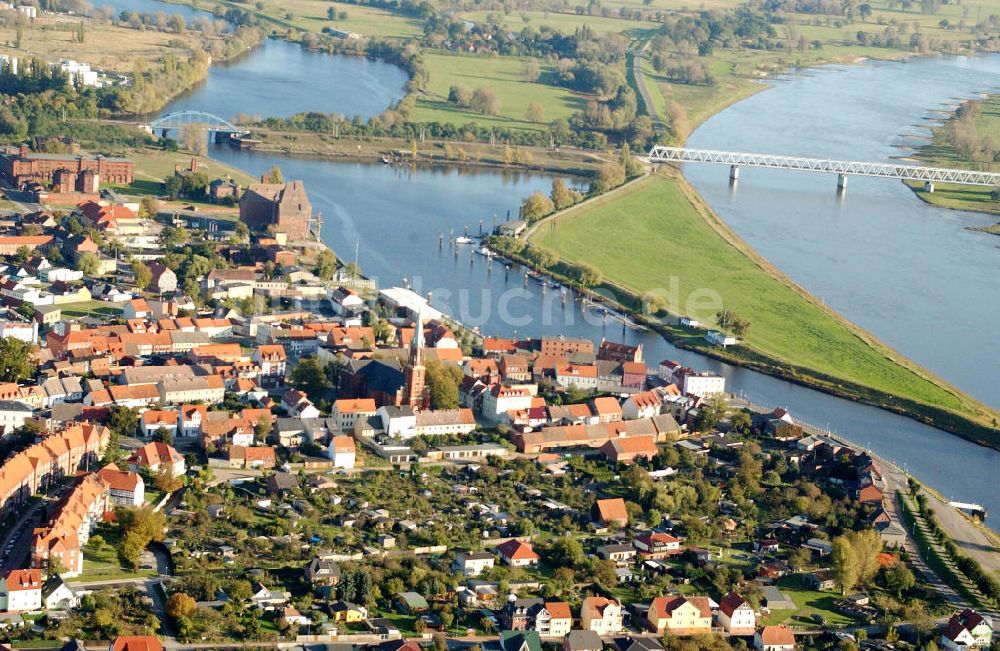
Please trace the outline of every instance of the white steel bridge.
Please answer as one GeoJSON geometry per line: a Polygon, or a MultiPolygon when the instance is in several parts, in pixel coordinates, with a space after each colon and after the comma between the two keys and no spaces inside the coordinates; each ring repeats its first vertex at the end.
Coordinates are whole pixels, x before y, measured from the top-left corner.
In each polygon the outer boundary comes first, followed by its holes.
{"type": "Polygon", "coordinates": [[[677,147],[656,146],[651,149],[648,157],[651,163],[706,163],[730,165],[730,179],[738,179],[740,166],[792,170],[838,174],[838,189],[846,189],[847,176],[859,176],[876,177],[923,182],[926,191],[933,192],[935,183],[942,183],[994,187],[1000,188],[1000,173],[909,165],[896,163],[886,163],[809,158],[769,154],[708,150],[677,147]]]}

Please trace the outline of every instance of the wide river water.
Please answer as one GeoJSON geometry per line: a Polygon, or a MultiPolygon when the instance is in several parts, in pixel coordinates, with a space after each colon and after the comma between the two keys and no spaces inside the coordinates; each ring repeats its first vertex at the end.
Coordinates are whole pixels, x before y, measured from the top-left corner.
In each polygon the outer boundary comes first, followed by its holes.
{"type": "MultiPolygon", "coordinates": [[[[1000,470],[1000,454],[909,419],[676,349],[657,335],[633,332],[582,310],[572,301],[563,306],[553,290],[543,297],[538,284],[525,285],[519,270],[489,265],[469,247],[438,246],[442,234],[480,231],[516,212],[521,199],[537,189],[548,190],[552,176],[438,168],[408,168],[360,163],[323,161],[247,152],[217,145],[211,155],[255,175],[278,163],[287,178],[303,179],[316,211],[323,212],[323,240],[345,258],[352,258],[357,245],[361,269],[385,287],[407,280],[422,292],[432,291],[434,305],[489,334],[531,336],[561,334],[644,343],[646,361],[654,366],[663,358],[725,374],[729,389],[761,404],[786,406],[799,418],[827,428],[892,460],[952,498],[978,502],[1000,513],[1000,495],[991,480],[1000,470]]],[[[241,112],[280,116],[310,110],[368,117],[377,113],[401,94],[399,71],[383,64],[366,62],[367,72],[377,80],[360,88],[317,84],[316,79],[334,79],[358,65],[357,59],[297,54],[298,46],[271,40],[235,64],[213,68],[206,83],[166,108],[207,108],[227,119],[241,112]],[[280,84],[267,83],[275,59],[284,61],[280,84]]],[[[985,223],[983,219],[942,213],[940,220],[951,227],[937,225],[908,192],[893,193],[891,181],[876,187],[853,179],[844,202],[836,202],[833,180],[805,175],[773,179],[746,173],[734,198],[728,190],[723,169],[688,170],[724,218],[753,199],[766,212],[764,201],[771,197],[771,235],[798,251],[805,247],[792,234],[815,222],[820,230],[836,230],[815,208],[830,203],[841,216],[854,201],[865,203],[873,221],[899,209],[915,213],[912,224],[901,220],[898,227],[908,233],[916,229],[942,240],[967,238],[971,243],[951,263],[973,266],[986,276],[994,242],[961,229],[965,223],[985,223]],[[760,183],[777,183],[776,188],[753,192],[760,183]]],[[[954,77],[944,73],[943,89],[930,88],[938,81],[922,77],[922,68],[911,64],[867,65],[824,69],[784,80],[779,87],[748,100],[756,103],[780,91],[798,102],[787,107],[778,102],[770,111],[788,110],[784,120],[768,114],[769,122],[783,124],[768,149],[784,150],[790,134],[816,132],[815,140],[832,148],[837,140],[866,141],[866,129],[826,128],[826,120],[838,119],[839,105],[829,97],[851,96],[863,81],[871,88],[893,89],[910,83],[922,89],[929,101],[914,96],[899,115],[897,134],[912,134],[917,115],[951,96],[981,90],[982,80],[969,79],[968,88],[955,88],[954,77]],[[799,103],[814,89],[827,93],[810,111],[799,103]]],[[[879,231],[888,261],[871,265],[867,274],[922,277],[927,283],[899,314],[900,321],[927,322],[921,307],[944,298],[922,271],[928,267],[929,245],[915,246],[911,236],[890,239],[879,231]],[[887,271],[891,261],[904,269],[887,271]]],[[[882,284],[882,278],[867,277],[863,269],[840,269],[825,281],[837,288],[838,303],[820,287],[820,295],[850,315],[866,311],[865,303],[849,306],[851,295],[872,304],[871,288],[850,285],[882,284]]],[[[726,129],[765,139],[757,122],[721,123],[740,103],[700,129],[693,142],[725,144],[726,129]]],[[[964,319],[963,312],[932,326],[940,349],[956,340],[954,322],[964,319]]],[[[864,266],[866,258],[849,258],[841,250],[818,253],[800,253],[800,264],[810,255],[840,259],[843,266],[864,266]]],[[[982,303],[998,298],[985,280],[971,285],[982,292],[968,297],[982,303]]],[[[992,366],[995,382],[997,358],[978,354],[968,359],[969,366],[992,366]]],[[[866,231],[861,228],[845,248],[865,251],[866,231]]],[[[856,319],[894,344],[883,323],[856,319]]],[[[812,290],[810,276],[793,265],[785,270],[812,290]]],[[[944,364],[939,368],[916,352],[906,351],[957,383],[944,364]]],[[[857,153],[878,154],[876,144],[861,142],[857,153]]],[[[868,104],[893,105],[876,91],[868,104]]],[[[984,331],[996,333],[995,319],[979,322],[984,331]]],[[[771,253],[752,233],[745,235],[769,257],[771,253]]],[[[941,60],[940,65],[966,69],[961,60],[941,60]]],[[[906,301],[889,287],[883,300],[906,301]]],[[[775,255],[772,259],[783,269],[789,261],[775,255]]],[[[811,153],[803,143],[790,153],[811,153]]],[[[861,112],[857,120],[864,124],[871,116],[861,112]]]]}

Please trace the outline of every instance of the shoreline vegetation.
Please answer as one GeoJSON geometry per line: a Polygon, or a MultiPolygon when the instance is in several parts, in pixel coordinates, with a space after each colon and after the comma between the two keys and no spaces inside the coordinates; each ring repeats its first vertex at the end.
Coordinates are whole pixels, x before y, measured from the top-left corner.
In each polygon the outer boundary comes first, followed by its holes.
{"type": "MultiPolygon", "coordinates": [[[[1000,94],[992,94],[980,99],[964,100],[944,119],[931,128],[931,141],[916,150],[913,157],[924,165],[993,171],[1000,162],[1000,94]]],[[[907,186],[921,199],[931,205],[944,208],[984,213],[998,217],[998,222],[992,225],[975,226],[968,229],[1000,236],[1000,188],[937,184],[933,193],[925,191],[923,184],[907,182],[907,186]]]]}
{"type": "MultiPolygon", "coordinates": [[[[585,201],[538,224],[527,242],[532,249],[518,251],[499,245],[498,250],[524,264],[579,287],[573,266],[586,262],[601,271],[601,279],[587,290],[600,290],[602,301],[611,293],[618,306],[676,346],[828,393],[893,411],[989,447],[1000,448],[1000,436],[994,426],[996,413],[903,357],[814,298],[747,246],[713,213],[681,176],[672,170],[667,175],[659,174],[635,180],[611,194],[585,201]],[[749,345],[718,349],[703,340],[704,331],[682,328],[661,300],[648,294],[645,279],[664,281],[669,274],[679,277],[682,289],[710,288],[721,293],[726,305],[750,320],[749,345]],[[612,210],[620,227],[611,233],[601,226],[612,210]],[[796,323],[790,315],[804,312],[809,316],[796,323]],[[676,242],[657,233],[682,234],[676,242]],[[618,255],[626,245],[632,248],[629,256],[618,255]],[[774,323],[782,323],[782,333],[772,331],[774,323]],[[594,237],[600,237],[601,247],[591,246],[594,237]],[[673,266],[661,262],[668,259],[676,262],[673,266]],[[538,265],[540,258],[552,264],[538,265]],[[670,205],[670,210],[652,209],[670,205]],[[720,277],[727,286],[718,286],[720,277]]],[[[712,323],[715,314],[685,314],[712,323]]]]}

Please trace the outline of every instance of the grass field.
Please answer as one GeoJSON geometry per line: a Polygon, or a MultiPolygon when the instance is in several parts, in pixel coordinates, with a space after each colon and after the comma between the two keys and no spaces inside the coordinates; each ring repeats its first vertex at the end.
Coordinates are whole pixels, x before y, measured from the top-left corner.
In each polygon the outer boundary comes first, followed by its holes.
{"type": "Polygon", "coordinates": [[[791,599],[797,607],[795,610],[775,610],[769,615],[761,620],[760,624],[765,626],[781,624],[808,626],[815,626],[815,622],[810,618],[816,614],[822,616],[829,626],[847,626],[854,621],[836,610],[833,604],[841,596],[832,591],[822,592],[807,589],[802,585],[800,576],[789,576],[778,579],[777,586],[783,594],[791,599]]]}
{"type": "Polygon", "coordinates": [[[407,38],[422,35],[422,26],[419,20],[381,9],[324,0],[290,0],[284,1],[264,0],[264,6],[260,11],[265,14],[282,19],[303,30],[319,33],[325,27],[382,38],[407,38]],[[347,13],[347,20],[330,20],[327,13],[332,7],[338,14],[343,11],[347,13]]]}
{"type": "Polygon", "coordinates": [[[499,18],[504,27],[518,32],[527,26],[537,30],[544,26],[561,33],[572,33],[579,28],[586,25],[596,32],[626,33],[634,37],[653,31],[657,27],[656,23],[618,18],[614,16],[590,16],[573,13],[560,13],[545,11],[514,11],[507,13],[477,11],[460,13],[461,17],[477,22],[485,22],[488,16],[494,16],[499,18]]]}
{"type": "MultiPolygon", "coordinates": [[[[114,188],[120,192],[133,195],[160,195],[163,191],[162,184],[163,180],[174,173],[176,164],[188,169],[193,156],[182,152],[166,152],[159,149],[128,150],[121,154],[135,161],[135,172],[133,184],[114,188]]],[[[195,157],[198,161],[198,169],[206,174],[211,179],[230,176],[244,187],[255,180],[244,172],[207,157],[195,157]]],[[[188,204],[192,201],[184,201],[179,203],[188,204]]]]}
{"type": "Polygon", "coordinates": [[[698,306],[695,296],[718,296],[724,306],[752,322],[745,341],[748,347],[779,360],[843,380],[952,411],[962,411],[965,405],[960,397],[893,360],[891,351],[868,342],[854,330],[795,289],[777,272],[763,267],[750,258],[744,245],[726,230],[724,235],[694,207],[675,180],[654,176],[636,182],[613,197],[596,200],[564,215],[552,228],[544,226],[533,236],[533,243],[554,250],[567,261],[586,261],[601,269],[607,279],[642,295],[652,291],[667,297],[663,288],[670,288],[672,280],[679,284],[678,301],[672,311],[697,317],[704,323],[714,323],[719,305],[698,306]]]}
{"type": "Polygon", "coordinates": [[[583,110],[589,97],[554,84],[554,74],[551,66],[543,66],[541,78],[536,82],[525,81],[522,74],[523,60],[515,57],[453,55],[428,52],[425,57],[430,73],[427,95],[419,97],[414,117],[418,121],[436,121],[460,124],[475,122],[483,125],[544,130],[555,118],[569,118],[574,112],[583,110]],[[501,101],[500,114],[496,116],[486,116],[460,107],[447,101],[451,85],[465,86],[473,90],[481,86],[491,88],[501,101]],[[530,102],[540,103],[544,110],[543,120],[538,124],[527,121],[525,115],[530,102]]]}
{"type": "Polygon", "coordinates": [[[15,56],[21,58],[32,55],[51,61],[70,59],[89,63],[92,68],[128,73],[133,72],[135,63],[140,60],[145,62],[162,60],[165,55],[172,53],[180,60],[187,60],[193,50],[201,48],[201,36],[196,32],[181,34],[117,27],[96,19],[86,19],[84,43],[74,41],[75,30],[81,19],[75,17],[44,15],[40,14],[36,20],[25,23],[21,49],[16,49],[16,29],[12,21],[0,26],[0,54],[15,56]]]}

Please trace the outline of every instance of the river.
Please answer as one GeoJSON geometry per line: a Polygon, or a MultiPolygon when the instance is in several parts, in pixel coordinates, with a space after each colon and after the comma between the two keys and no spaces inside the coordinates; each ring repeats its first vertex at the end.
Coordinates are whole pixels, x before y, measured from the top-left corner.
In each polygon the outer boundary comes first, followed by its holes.
{"type": "MultiPolygon", "coordinates": [[[[1000,409],[1000,238],[965,228],[995,223],[996,217],[937,208],[925,203],[901,183],[890,180],[850,177],[845,195],[837,197],[835,176],[786,171],[745,168],[736,187],[730,188],[726,167],[687,165],[683,173],[725,222],[765,257],[810,292],[911,359],[985,403],[1000,409]]],[[[953,108],[959,99],[1000,89],[1000,55],[971,58],[917,58],[904,63],[871,62],[850,66],[832,66],[785,77],[766,90],[710,118],[689,138],[689,147],[885,162],[911,154],[913,145],[928,134],[928,121],[953,108]]]]}
{"type": "MultiPolygon", "coordinates": [[[[212,156],[255,175],[278,163],[287,178],[303,179],[315,209],[324,215],[323,239],[342,256],[352,259],[356,245],[362,270],[385,286],[410,281],[420,292],[432,292],[434,305],[489,334],[505,336],[572,335],[643,343],[647,362],[654,366],[662,359],[674,359],[697,368],[710,369],[726,375],[729,389],[757,403],[787,406],[795,416],[827,428],[894,461],[947,496],[980,503],[1000,513],[1000,497],[987,479],[1000,472],[1000,453],[980,447],[915,421],[677,349],[656,335],[625,331],[621,325],[581,311],[572,300],[564,307],[553,290],[544,295],[533,281],[526,286],[519,269],[507,271],[499,264],[489,265],[469,247],[438,246],[441,234],[479,233],[480,223],[487,229],[516,211],[521,199],[537,189],[548,190],[552,176],[447,168],[405,168],[376,164],[333,162],[242,151],[216,145],[212,156]]],[[[314,109],[369,118],[391,102],[398,77],[376,66],[369,71],[378,78],[376,98],[345,92],[342,87],[306,88],[289,93],[288,86],[256,82],[255,70],[274,70],[267,58],[277,56],[309,66],[309,70],[286,68],[281,74],[292,82],[308,85],[310,79],[336,77],[342,66],[356,66],[356,60],[325,56],[292,56],[284,50],[298,46],[273,41],[232,65],[212,68],[208,82],[164,109],[190,108],[209,109],[227,119],[241,112],[287,114],[314,109]],[[245,80],[238,93],[223,93],[238,80],[245,80]]],[[[812,83],[824,74],[835,80],[880,69],[887,78],[912,69],[901,65],[896,68],[877,66],[834,69],[791,78],[783,84],[812,83]]],[[[819,203],[834,195],[828,182],[802,191],[819,203]]],[[[725,191],[723,205],[740,205],[755,183],[752,176],[739,190],[734,204],[725,191]]],[[[848,199],[865,196],[864,183],[850,187],[848,199]]],[[[905,193],[895,199],[919,210],[905,193]]],[[[819,179],[796,177],[791,181],[816,183],[819,179]]],[[[707,193],[714,205],[719,203],[711,191],[707,193]]],[[[721,168],[712,171],[726,179],[721,168]]]]}

